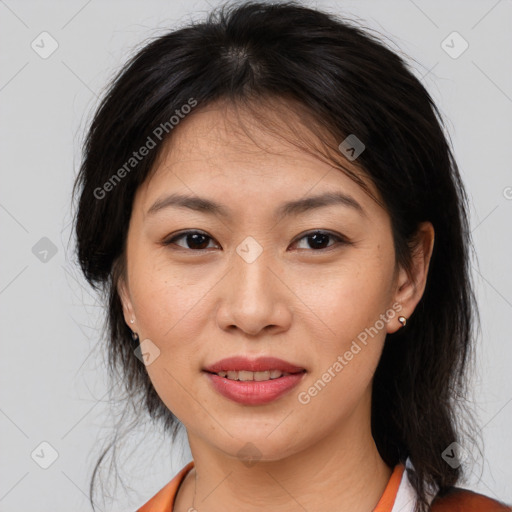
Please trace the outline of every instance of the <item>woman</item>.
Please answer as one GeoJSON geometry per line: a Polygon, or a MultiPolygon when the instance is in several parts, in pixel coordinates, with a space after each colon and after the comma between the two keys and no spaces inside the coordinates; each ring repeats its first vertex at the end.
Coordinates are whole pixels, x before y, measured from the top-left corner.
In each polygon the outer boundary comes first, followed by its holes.
{"type": "Polygon", "coordinates": [[[458,487],[468,451],[455,418],[461,417],[471,354],[475,301],[470,279],[467,198],[435,104],[402,60],[366,31],[333,16],[292,3],[247,3],[218,10],[207,20],[161,36],[141,50],[116,78],[92,121],[76,186],[79,197],[76,225],[78,259],[88,281],[108,294],[109,354],[135,404],[141,398],[149,415],[175,436],[180,424],[185,426],[193,460],[138,511],[335,510],[341,512],[455,510],[509,510],[506,504],[458,487]]]}

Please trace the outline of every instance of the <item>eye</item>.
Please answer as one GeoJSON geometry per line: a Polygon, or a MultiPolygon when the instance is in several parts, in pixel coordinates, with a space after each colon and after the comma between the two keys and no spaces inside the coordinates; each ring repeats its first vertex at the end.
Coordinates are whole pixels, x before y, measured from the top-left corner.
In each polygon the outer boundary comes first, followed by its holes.
{"type": "MultiPolygon", "coordinates": [[[[213,241],[213,238],[202,232],[198,231],[185,231],[163,241],[162,244],[168,246],[173,244],[186,249],[197,251],[202,251],[208,249],[209,241],[213,241]],[[185,246],[178,244],[177,241],[184,239],[185,246]]],[[[350,243],[345,237],[330,232],[317,230],[307,233],[300,238],[295,243],[305,240],[307,245],[306,249],[312,249],[316,252],[328,249],[337,243],[339,245],[349,245],[350,243]],[[335,243],[329,244],[329,239],[333,239],[335,243]]]]}
{"type": "Polygon", "coordinates": [[[163,245],[167,246],[168,245],[174,244],[185,249],[192,249],[197,251],[202,250],[206,250],[208,245],[208,240],[214,240],[206,234],[198,231],[186,231],[171,238],[164,241],[163,245]],[[185,243],[189,246],[188,247],[183,247],[175,242],[181,239],[185,239],[185,243]]]}
{"type": "Polygon", "coordinates": [[[310,247],[305,248],[313,248],[316,252],[328,249],[336,244],[326,245],[330,239],[334,239],[339,245],[342,244],[347,245],[350,243],[347,239],[340,235],[325,231],[314,231],[307,233],[297,240],[299,241],[306,240],[306,244],[310,247]]]}

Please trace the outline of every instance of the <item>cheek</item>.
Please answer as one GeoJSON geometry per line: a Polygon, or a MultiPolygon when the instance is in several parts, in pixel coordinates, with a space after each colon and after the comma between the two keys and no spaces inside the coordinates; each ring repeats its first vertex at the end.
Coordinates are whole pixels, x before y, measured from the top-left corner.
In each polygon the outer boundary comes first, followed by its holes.
{"type": "Polygon", "coordinates": [[[367,256],[361,255],[356,259],[346,262],[328,276],[314,282],[309,280],[302,281],[298,293],[315,313],[318,318],[313,329],[313,321],[309,322],[310,335],[314,341],[312,352],[315,370],[300,391],[304,392],[302,403],[313,416],[317,413],[334,419],[349,412],[355,406],[370,383],[379,361],[386,335],[386,315],[391,318],[390,306],[392,273],[392,258],[376,257],[375,253],[369,252],[367,256]],[[338,405],[334,408],[326,407],[328,403],[338,405]]]}
{"type": "Polygon", "coordinates": [[[146,248],[141,242],[140,249],[132,257],[130,262],[129,275],[133,304],[138,326],[141,330],[144,337],[151,339],[156,343],[177,350],[185,346],[192,348],[188,343],[196,339],[200,329],[201,308],[205,294],[212,285],[206,276],[186,268],[170,265],[166,258],[165,250],[156,251],[146,248]],[[190,339],[184,340],[183,333],[185,329],[190,339]]]}
{"type": "Polygon", "coordinates": [[[205,345],[219,336],[208,337],[208,333],[213,333],[214,319],[211,312],[212,308],[209,291],[213,290],[219,279],[217,273],[207,269],[201,271],[199,267],[171,265],[165,256],[165,252],[155,255],[142,247],[139,252],[131,255],[129,270],[130,290],[141,341],[148,339],[157,347],[159,355],[147,368],[148,374],[157,392],[169,409],[181,419],[180,413],[190,407],[190,395],[197,396],[193,390],[197,383],[197,376],[200,375],[202,361],[201,356],[205,351],[205,345]]]}
{"type": "Polygon", "coordinates": [[[134,282],[133,298],[136,309],[137,322],[142,334],[141,340],[149,339],[158,349],[159,356],[145,368],[156,391],[169,410],[186,425],[190,418],[202,418],[202,422],[208,420],[201,415],[205,412],[198,404],[201,399],[197,388],[197,378],[200,374],[200,360],[198,356],[204,348],[204,326],[207,316],[204,310],[204,302],[205,288],[199,285],[185,285],[162,270],[153,271],[148,267],[134,282]]]}
{"type": "Polygon", "coordinates": [[[317,332],[321,336],[322,342],[337,350],[341,350],[362,332],[366,329],[372,327],[389,306],[391,298],[392,265],[392,258],[379,252],[378,245],[375,250],[359,251],[322,271],[303,273],[294,277],[294,291],[305,305],[303,318],[309,318],[308,323],[317,322],[317,332]]]}
{"type": "MultiPolygon", "coordinates": [[[[355,313],[351,316],[340,313],[331,319],[331,327],[336,334],[331,335],[329,342],[317,342],[314,348],[314,370],[298,391],[297,401],[304,414],[311,418],[321,418],[322,428],[328,429],[334,424],[340,424],[347,420],[361,403],[362,398],[369,395],[369,387],[380,358],[386,334],[385,325],[382,320],[370,320],[368,311],[364,309],[362,314],[355,313]]],[[[381,311],[376,307],[377,319],[381,311]]]]}

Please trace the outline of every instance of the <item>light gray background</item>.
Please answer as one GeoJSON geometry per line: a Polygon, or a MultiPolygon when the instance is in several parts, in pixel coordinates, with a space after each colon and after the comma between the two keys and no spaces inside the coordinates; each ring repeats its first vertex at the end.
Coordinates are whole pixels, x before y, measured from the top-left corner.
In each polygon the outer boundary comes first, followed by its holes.
{"type": "MultiPolygon", "coordinates": [[[[89,511],[87,495],[91,471],[110,424],[100,330],[102,309],[71,259],[70,192],[80,159],[80,146],[84,129],[107,82],[144,40],[204,14],[217,1],[37,1],[0,0],[1,75],[0,82],[1,127],[0,254],[1,359],[0,430],[1,434],[0,511],[89,511]],[[50,33],[60,46],[52,55],[43,60],[30,46],[44,30],[50,33]],[[50,450],[39,443],[48,442],[59,454],[49,469],[43,469],[32,459],[49,460],[50,450]],[[38,242],[45,236],[56,246],[57,254],[44,253],[46,241],[38,242]]],[[[511,384],[512,344],[510,333],[512,310],[512,240],[510,222],[512,215],[512,79],[510,59],[512,47],[512,4],[511,0],[451,1],[355,1],[317,2],[317,6],[360,17],[370,26],[380,31],[414,59],[413,66],[444,114],[461,171],[471,198],[471,225],[480,265],[473,264],[482,319],[482,332],[478,342],[479,366],[473,389],[485,443],[485,464],[474,472],[465,486],[512,503],[512,388],[511,384]],[[440,43],[455,30],[469,43],[469,48],[456,59],[447,54],[440,43]]],[[[111,505],[101,506],[101,510],[134,510],[165,484],[191,458],[185,443],[170,456],[168,443],[149,426],[141,426],[130,439],[120,468],[127,488],[118,488],[111,505]]],[[[462,47],[456,39],[453,52],[462,47]]]]}

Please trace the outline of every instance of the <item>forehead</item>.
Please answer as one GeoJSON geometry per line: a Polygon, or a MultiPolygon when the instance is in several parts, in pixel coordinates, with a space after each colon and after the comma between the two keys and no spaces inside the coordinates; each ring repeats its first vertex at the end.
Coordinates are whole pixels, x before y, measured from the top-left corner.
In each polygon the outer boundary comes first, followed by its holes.
{"type": "Polygon", "coordinates": [[[198,109],[181,121],[177,129],[168,140],[162,153],[167,162],[174,160],[185,160],[193,157],[210,159],[212,164],[217,160],[253,161],[256,170],[259,163],[289,161],[295,161],[318,163],[318,159],[306,152],[304,147],[320,148],[333,139],[316,122],[312,117],[295,105],[277,100],[268,99],[264,102],[241,105],[223,100],[198,109]]]}
{"type": "Polygon", "coordinates": [[[335,165],[341,165],[364,181],[374,196],[378,197],[377,190],[363,171],[340,155],[335,155],[335,162],[319,157],[318,151],[326,151],[326,143],[336,144],[332,137],[302,114],[281,104],[277,107],[270,105],[256,109],[246,110],[227,103],[218,103],[198,110],[181,121],[163,147],[151,175],[142,188],[146,203],[166,190],[177,188],[186,193],[205,195],[206,190],[220,198],[228,199],[236,196],[240,198],[263,199],[269,201],[289,195],[295,198],[315,193],[342,191],[358,196],[360,202],[375,202],[360,186],[335,165]]]}

